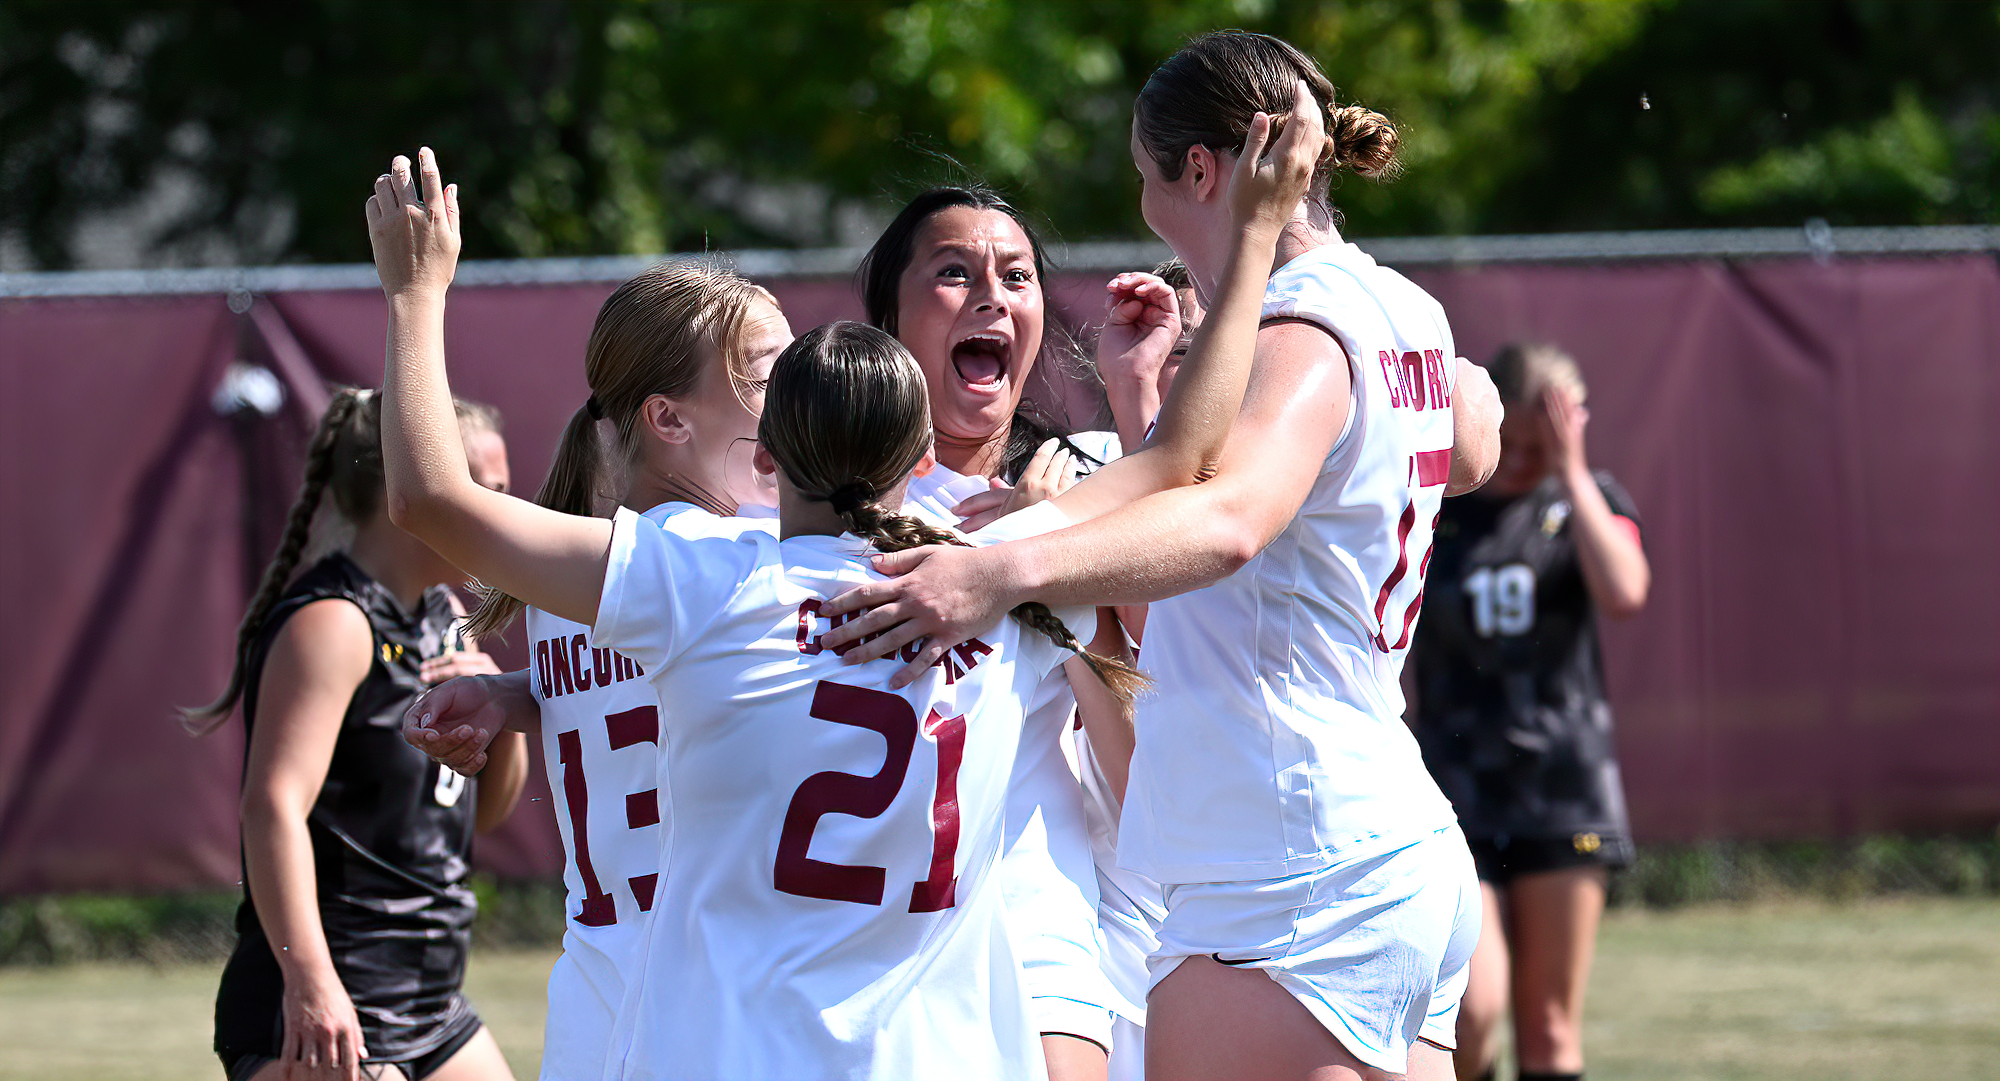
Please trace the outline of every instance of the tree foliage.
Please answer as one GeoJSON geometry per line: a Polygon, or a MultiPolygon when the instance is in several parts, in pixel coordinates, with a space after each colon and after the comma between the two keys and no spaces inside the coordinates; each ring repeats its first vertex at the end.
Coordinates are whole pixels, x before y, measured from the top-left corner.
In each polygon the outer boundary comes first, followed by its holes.
{"type": "Polygon", "coordinates": [[[468,252],[478,256],[578,254],[821,244],[858,239],[914,186],[967,173],[1010,189],[1070,238],[1142,235],[1127,144],[1130,101],[1149,72],[1189,35],[1229,25],[1277,33],[1317,56],[1346,99],[1387,111],[1405,128],[1408,174],[1390,187],[1351,180],[1336,195],[1357,231],[1374,234],[1766,224],[1996,220],[2000,155],[2000,2],[1713,0],[1358,0],[1286,3],[1269,0],[853,0],[843,3],[540,0],[414,5],[312,0],[277,6],[220,0],[11,0],[0,8],[0,240],[12,261],[56,268],[90,260],[90,231],[107,221],[143,220],[153,232],[152,262],[365,259],[358,205],[390,154],[432,144],[465,192],[468,252]]]}

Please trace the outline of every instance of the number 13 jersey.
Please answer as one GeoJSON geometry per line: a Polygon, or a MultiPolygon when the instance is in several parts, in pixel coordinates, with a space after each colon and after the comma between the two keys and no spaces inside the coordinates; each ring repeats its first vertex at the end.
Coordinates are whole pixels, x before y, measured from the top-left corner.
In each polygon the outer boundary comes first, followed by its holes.
{"type": "MultiPolygon", "coordinates": [[[[995,874],[1006,791],[1029,696],[1067,653],[1008,619],[955,650],[909,688],[888,690],[900,659],[849,667],[819,641],[831,625],[817,614],[825,600],[873,579],[864,544],[851,537],[688,539],[626,511],[617,515],[595,638],[644,667],[662,706],[658,789],[664,796],[659,878],[640,963],[629,969],[605,1075],[628,1078],[1041,1077],[1044,1062],[1006,930],[995,874]]],[[[1032,535],[1067,525],[1059,510],[1047,503],[1002,520],[976,537],[983,542],[1032,535]]],[[[1091,612],[1063,613],[1079,636],[1091,632],[1091,612]]]]}
{"type": "MultiPolygon", "coordinates": [[[[563,951],[551,969],[541,1077],[553,1081],[600,1078],[629,969],[643,943],[643,916],[652,910],[660,868],[661,817],[668,808],[657,797],[661,721],[658,696],[646,670],[626,654],[596,645],[590,628],[531,607],[526,612],[531,684],[541,710],[543,752],[558,830],[565,849],[565,928],[563,951]]],[[[734,539],[748,529],[776,534],[775,518],[720,517],[688,504],[674,502],[653,508],[644,517],[681,536],[734,539]]]]}
{"type": "Polygon", "coordinates": [[[1455,821],[1404,724],[1398,677],[1422,599],[1430,539],[1449,472],[1454,429],[1451,406],[1454,345],[1443,310],[1427,293],[1350,244],[1336,243],[1309,250],[1278,269],[1266,288],[1263,317],[1306,321],[1330,333],[1346,356],[1352,386],[1350,412],[1297,515],[1259,555],[1218,583],[1154,604],[1140,661],[1157,686],[1138,702],[1136,744],[1120,831],[1119,864],[1164,883],[1239,881],[1293,875],[1420,840],[1455,821]]]}

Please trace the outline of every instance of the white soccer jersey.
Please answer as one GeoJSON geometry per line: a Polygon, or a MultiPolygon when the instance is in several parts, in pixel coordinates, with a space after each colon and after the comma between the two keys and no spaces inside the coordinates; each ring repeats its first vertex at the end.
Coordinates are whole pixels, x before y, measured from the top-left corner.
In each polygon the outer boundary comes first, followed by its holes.
{"type": "MultiPolygon", "coordinates": [[[[825,600],[876,577],[852,536],[689,540],[624,511],[616,519],[595,637],[644,666],[662,704],[662,867],[641,964],[630,971],[605,1075],[628,1078],[789,1078],[1037,1077],[1044,1069],[993,871],[1001,841],[1005,795],[1028,698],[1067,654],[1009,619],[953,651],[928,674],[901,692],[886,689],[899,659],[849,667],[818,642],[830,625],[815,614],[825,600]]],[[[996,523],[976,541],[1028,536],[1067,524],[1059,511],[1045,504],[996,523]]],[[[1063,613],[1080,635],[1092,629],[1091,612],[1063,613]]]]}
{"type": "MultiPolygon", "coordinates": [[[[1063,669],[1049,673],[1031,701],[1008,793],[1006,833],[999,872],[1009,920],[1040,1030],[1068,1032],[1105,1043],[1109,1038],[1109,1015],[1125,1005],[1106,972],[1099,922],[1100,897],[1082,790],[1063,757],[1062,736],[1075,713],[1075,698],[1063,669]],[[1100,1011],[1094,1019],[1086,1018],[1071,1003],[1100,1011]]],[[[967,497],[990,489],[986,478],[964,476],[941,465],[910,483],[905,509],[948,524],[957,521],[950,509],[967,497]]],[[[1103,462],[1115,457],[1116,436],[1109,434],[1111,452],[1091,433],[1081,433],[1072,440],[1103,462]]],[[[1080,475],[1091,469],[1078,463],[1080,475]]]]}
{"type": "MultiPolygon", "coordinates": [[[[548,1081],[600,1078],[625,984],[624,974],[643,942],[643,914],[651,911],[659,876],[661,816],[670,808],[657,797],[661,725],[659,699],[646,671],[627,655],[595,645],[589,628],[531,607],[526,611],[531,686],[540,704],[543,753],[565,860],[563,875],[567,891],[563,948],[550,973],[541,1076],[548,1081]]],[[[645,513],[663,529],[685,537],[736,537],[748,528],[775,535],[775,519],[722,518],[685,503],[666,503],[645,513]]]]}
{"type": "Polygon", "coordinates": [[[1120,863],[1165,883],[1236,881],[1298,874],[1364,851],[1416,841],[1455,822],[1403,721],[1399,676],[1421,601],[1433,529],[1451,466],[1454,343],[1442,308],[1422,290],[1352,245],[1341,242],[1309,251],[1281,267],[1268,282],[1264,318],[1296,317],[1330,330],[1348,357],[1353,389],[1348,421],[1296,517],[1272,543],[1239,571],[1205,588],[1152,605],[1141,663],[1157,685],[1137,706],[1137,741],[1120,834],[1120,863]]]}

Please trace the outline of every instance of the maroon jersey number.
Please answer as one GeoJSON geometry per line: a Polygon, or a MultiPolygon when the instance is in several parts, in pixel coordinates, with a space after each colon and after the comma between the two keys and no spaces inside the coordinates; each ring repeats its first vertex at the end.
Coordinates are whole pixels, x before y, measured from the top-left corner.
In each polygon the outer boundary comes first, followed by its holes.
{"type": "MultiPolygon", "coordinates": [[[[591,858],[588,833],[589,805],[588,784],[584,768],[580,729],[558,733],[558,754],[562,772],[563,793],[571,828],[574,860],[584,891],[576,921],[583,926],[599,927],[617,924],[616,900],[603,888],[591,858]]],[[[656,707],[644,706],[604,717],[610,749],[618,750],[643,742],[658,743],[658,713],[656,707]]],[[[628,794],[625,798],[628,827],[636,829],[659,822],[656,790],[628,794]]],[[[642,912],[650,910],[657,874],[633,877],[627,881],[642,912]]]]}
{"type": "MultiPolygon", "coordinates": [[[[773,867],[773,883],[778,891],[799,896],[880,906],[884,901],[886,869],[880,866],[835,864],[814,859],[807,854],[820,817],[836,813],[867,819],[880,817],[894,801],[905,780],[919,730],[915,712],[906,700],[885,692],[822,681],[816,685],[810,717],[874,731],[883,735],[887,749],[882,767],[870,777],[828,770],[807,778],[794,793],[786,811],[773,867]]],[[[955,902],[955,859],[959,826],[956,779],[964,748],[965,718],[941,718],[933,711],[922,728],[938,740],[939,776],[932,807],[933,848],[931,874],[912,888],[910,911],[929,912],[952,907],[955,902]]]]}

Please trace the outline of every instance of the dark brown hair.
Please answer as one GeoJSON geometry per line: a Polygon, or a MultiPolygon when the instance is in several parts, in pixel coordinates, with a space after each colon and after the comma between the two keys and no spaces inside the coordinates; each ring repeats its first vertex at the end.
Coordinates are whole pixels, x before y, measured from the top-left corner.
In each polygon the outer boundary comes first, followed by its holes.
{"type": "MultiPolygon", "coordinates": [[[[620,450],[629,457],[634,452],[634,434],[642,404],[656,394],[683,401],[698,389],[709,348],[718,354],[740,398],[750,387],[748,360],[740,343],[746,317],[755,301],[777,302],[766,290],[717,264],[701,261],[656,266],[623,283],[601,306],[585,350],[584,367],[591,396],[572,416],[562,432],[549,474],[533,499],[540,506],[575,515],[598,515],[623,495],[607,491],[606,450],[599,441],[596,420],[605,418],[615,425],[620,450]]],[[[504,629],[525,605],[503,592],[481,587],[481,599],[465,630],[476,637],[497,633],[504,629]]],[[[705,491],[683,485],[682,497],[719,515],[734,515],[738,508],[705,491]]]]}
{"type": "MultiPolygon", "coordinates": [[[[1043,242],[1027,217],[995,190],[977,186],[944,186],[923,191],[903,207],[864,257],[855,275],[868,322],[892,335],[899,334],[900,287],[915,254],[916,239],[929,219],[948,209],[963,207],[1004,214],[1012,219],[1030,242],[1037,286],[1046,289],[1048,262],[1043,242]]],[[[1060,428],[1024,395],[1012,417],[1001,469],[1004,479],[1015,480],[1044,442],[1053,437],[1076,458],[1093,466],[1103,464],[1071,442],[1060,428]]],[[[1046,318],[1036,365],[1051,364],[1064,374],[1092,383],[1099,382],[1096,372],[1065,326],[1058,319],[1046,318]]]]}
{"type": "Polygon", "coordinates": [[[1326,116],[1328,143],[1318,163],[1309,192],[1314,205],[1340,221],[1328,194],[1334,171],[1344,168],[1370,179],[1391,179],[1398,171],[1399,135],[1393,123],[1381,114],[1358,105],[1335,107],[1335,88],[1313,59],[1288,43],[1272,36],[1231,30],[1197,36],[1155,70],[1134,102],[1135,131],[1165,180],[1178,180],[1184,171],[1188,149],[1199,144],[1215,152],[1241,153],[1254,113],[1261,111],[1274,117],[1271,138],[1275,143],[1293,106],[1296,81],[1303,79],[1326,116]]]}
{"type": "MultiPolygon", "coordinates": [[[[301,488],[290,509],[280,542],[238,627],[234,666],[222,695],[204,707],[181,709],[183,726],[193,735],[204,735],[225,721],[245,692],[249,656],[269,616],[290,583],[312,538],[314,524],[324,497],[331,495],[334,512],[349,525],[358,526],[370,521],[383,507],[384,479],[380,438],[380,395],[372,390],[338,387],[309,444],[301,488]]],[[[453,399],[461,433],[501,430],[499,413],[489,405],[453,399]]]]}
{"type": "MultiPolygon", "coordinates": [[[[879,551],[890,552],[931,544],[966,544],[954,532],[887,511],[878,498],[904,481],[932,446],[927,389],[920,367],[905,347],[881,329],[845,320],[816,328],[794,342],[773,364],[759,431],[759,439],[795,490],[806,499],[829,502],[855,535],[867,540],[879,551]]],[[[1077,653],[1108,687],[1128,702],[1145,684],[1145,678],[1127,663],[1088,652],[1069,629],[1046,605],[1031,601],[1013,608],[1011,615],[1024,626],[1077,653]]]]}

